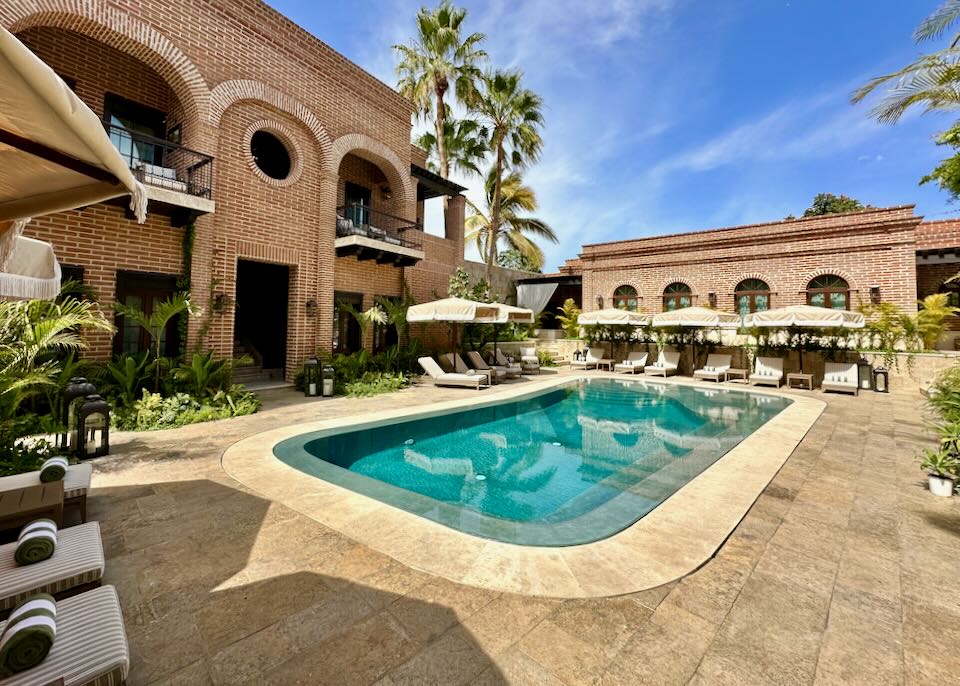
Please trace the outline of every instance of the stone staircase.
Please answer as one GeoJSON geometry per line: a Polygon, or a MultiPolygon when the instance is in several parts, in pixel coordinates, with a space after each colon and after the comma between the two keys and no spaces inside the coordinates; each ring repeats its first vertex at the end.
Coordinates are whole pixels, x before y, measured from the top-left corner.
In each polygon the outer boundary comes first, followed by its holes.
{"type": "Polygon", "coordinates": [[[234,358],[247,357],[253,359],[253,364],[238,367],[234,370],[233,383],[241,384],[251,390],[287,385],[284,379],[284,369],[263,369],[262,358],[258,351],[246,341],[235,341],[233,354],[234,358]]]}

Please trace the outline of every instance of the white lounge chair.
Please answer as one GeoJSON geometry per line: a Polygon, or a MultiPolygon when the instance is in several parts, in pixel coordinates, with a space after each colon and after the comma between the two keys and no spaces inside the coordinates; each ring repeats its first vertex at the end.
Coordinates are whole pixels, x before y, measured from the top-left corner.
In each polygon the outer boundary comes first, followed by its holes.
{"type": "Polygon", "coordinates": [[[493,381],[498,383],[508,376],[507,370],[489,365],[477,351],[468,351],[467,356],[471,364],[476,371],[489,373],[493,381]]]}
{"type": "Polygon", "coordinates": [[[784,375],[782,358],[758,357],[756,359],[754,372],[748,378],[749,385],[772,385],[778,387],[781,385],[784,375]]]}
{"type": "MultiPolygon", "coordinates": [[[[63,479],[64,491],[64,503],[65,507],[75,506],[79,508],[82,523],[86,521],[86,502],[91,483],[92,471],[92,465],[88,463],[83,463],[69,466],[63,479]]],[[[0,478],[0,491],[10,490],[27,487],[40,483],[40,471],[32,471],[0,478]]]]}
{"type": "MultiPolygon", "coordinates": [[[[123,684],[129,672],[130,658],[121,609],[114,587],[109,584],[57,602],[56,625],[56,638],[46,658],[35,667],[2,679],[3,686],[34,686],[40,684],[61,684],[65,686],[123,684]]],[[[5,626],[5,622],[0,625],[1,632],[5,626]]]]}
{"type": "Polygon", "coordinates": [[[439,361],[441,368],[448,372],[470,375],[479,375],[484,376],[488,385],[494,383],[495,376],[492,370],[480,370],[469,367],[457,353],[447,353],[440,356],[439,361]]]}
{"type": "Polygon", "coordinates": [[[518,377],[522,372],[522,366],[508,359],[502,350],[498,348],[495,355],[495,360],[498,365],[507,369],[512,374],[516,374],[518,377]]]}
{"type": "Polygon", "coordinates": [[[599,368],[599,365],[602,359],[602,350],[598,355],[595,348],[593,349],[587,349],[585,357],[581,360],[573,359],[570,364],[572,369],[582,369],[599,368]]]}
{"type": "Polygon", "coordinates": [[[680,352],[667,352],[660,350],[655,364],[646,366],[644,370],[644,374],[653,375],[657,375],[665,377],[676,374],[677,375],[680,361],[680,352]]]}
{"type": "Polygon", "coordinates": [[[539,375],[540,371],[540,365],[538,356],[537,356],[535,347],[528,348],[520,348],[520,358],[521,368],[523,372],[536,371],[539,375]]]}
{"type": "Polygon", "coordinates": [[[444,371],[432,357],[420,357],[418,362],[425,372],[433,381],[434,385],[441,386],[471,387],[478,390],[487,386],[485,375],[469,375],[457,373],[449,373],[444,371]]]}
{"type": "Polygon", "coordinates": [[[825,367],[824,377],[820,387],[824,392],[831,391],[851,393],[858,396],[859,386],[858,368],[856,363],[834,363],[826,362],[825,367]]]}
{"type": "Polygon", "coordinates": [[[71,595],[100,585],[105,563],[99,525],[96,521],[58,530],[54,554],[48,559],[28,565],[18,565],[15,561],[16,542],[0,546],[0,614],[6,614],[27,597],[36,593],[48,593],[55,596],[71,595]]]}
{"type": "Polygon", "coordinates": [[[723,375],[731,366],[732,355],[727,354],[709,354],[706,361],[705,365],[700,369],[695,370],[693,376],[698,379],[711,380],[719,382],[723,375]]]}
{"type": "Polygon", "coordinates": [[[634,352],[630,352],[626,360],[616,364],[614,368],[616,372],[628,373],[635,374],[644,371],[648,357],[648,353],[634,352]]]}

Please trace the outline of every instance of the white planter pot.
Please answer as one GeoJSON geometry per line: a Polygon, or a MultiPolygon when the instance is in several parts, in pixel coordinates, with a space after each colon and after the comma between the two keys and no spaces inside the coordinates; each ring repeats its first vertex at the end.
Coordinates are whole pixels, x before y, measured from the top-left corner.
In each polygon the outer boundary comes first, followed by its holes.
{"type": "Polygon", "coordinates": [[[956,484],[952,478],[942,477],[934,475],[928,475],[929,485],[929,490],[933,495],[943,497],[948,497],[952,496],[956,484]]]}

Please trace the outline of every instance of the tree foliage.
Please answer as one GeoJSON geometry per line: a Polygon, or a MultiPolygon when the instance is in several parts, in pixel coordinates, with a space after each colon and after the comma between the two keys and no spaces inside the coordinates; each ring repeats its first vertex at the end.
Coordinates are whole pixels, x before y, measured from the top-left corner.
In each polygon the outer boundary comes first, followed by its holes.
{"type": "Polygon", "coordinates": [[[820,193],[815,196],[811,205],[804,211],[803,216],[808,217],[858,211],[869,208],[858,200],[844,195],[837,195],[830,193],[820,193]]]}
{"type": "MultiPolygon", "coordinates": [[[[449,168],[464,174],[481,175],[480,166],[487,154],[486,132],[480,124],[471,119],[453,119],[448,117],[444,125],[445,134],[444,139],[449,168]]],[[[427,131],[415,140],[415,144],[427,152],[429,168],[439,173],[440,167],[436,133],[427,131]]]]}
{"type": "Polygon", "coordinates": [[[955,152],[952,156],[942,161],[934,168],[932,172],[921,179],[920,184],[935,182],[954,199],[960,197],[960,121],[946,131],[939,134],[935,140],[937,145],[951,147],[955,152]]]}
{"type": "Polygon", "coordinates": [[[576,304],[573,298],[567,298],[561,307],[557,308],[561,313],[555,317],[560,323],[565,333],[566,338],[579,338],[580,326],[578,320],[581,310],[576,304]]]}

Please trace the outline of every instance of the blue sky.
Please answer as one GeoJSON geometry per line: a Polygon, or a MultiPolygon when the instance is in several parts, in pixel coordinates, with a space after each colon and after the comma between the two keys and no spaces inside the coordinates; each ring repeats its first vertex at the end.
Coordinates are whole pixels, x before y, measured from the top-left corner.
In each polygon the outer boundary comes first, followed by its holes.
{"type": "MultiPolygon", "coordinates": [[[[877,125],[868,116],[869,107],[849,105],[849,94],[870,77],[897,69],[924,50],[911,42],[912,29],[937,6],[939,0],[722,0],[608,0],[601,4],[576,0],[472,0],[459,3],[469,9],[469,29],[485,32],[492,66],[522,68],[528,86],[543,95],[545,106],[544,157],[526,173],[541,202],[540,216],[556,229],[561,243],[546,247],[548,272],[576,253],[584,243],[780,219],[789,213],[800,215],[817,192],[844,193],[876,206],[916,203],[918,213],[933,219],[960,215],[935,186],[918,187],[918,182],[947,152],[932,145],[932,136],[952,123],[946,115],[910,115],[897,126],[877,125]]],[[[422,2],[403,0],[362,0],[352,3],[316,3],[310,0],[270,0],[272,5],[350,59],[391,85],[395,85],[393,45],[413,35],[413,16],[422,2]]],[[[478,188],[478,179],[460,179],[467,187],[478,188]]]]}

